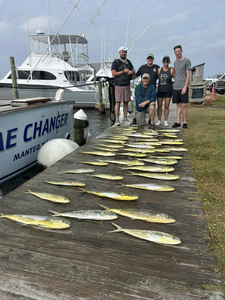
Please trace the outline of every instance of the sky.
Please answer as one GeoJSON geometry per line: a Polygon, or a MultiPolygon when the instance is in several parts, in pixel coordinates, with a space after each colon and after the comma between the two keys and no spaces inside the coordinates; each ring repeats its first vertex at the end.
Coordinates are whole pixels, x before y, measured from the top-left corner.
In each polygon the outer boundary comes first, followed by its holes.
{"type": "MultiPolygon", "coordinates": [[[[146,58],[149,53],[153,53],[155,57],[154,63],[162,66],[162,57],[169,54],[172,64],[175,59],[173,47],[180,44],[183,49],[183,56],[189,58],[193,66],[205,63],[204,78],[220,73],[225,72],[225,19],[224,15],[225,7],[225,0],[146,0],[107,0],[103,7],[84,34],[88,42],[90,63],[100,62],[103,57],[118,57],[118,48],[124,45],[134,37],[144,33],[134,44],[127,57],[132,61],[136,70],[142,65],[146,63],[146,58]]],[[[50,33],[55,34],[65,22],[59,33],[63,34],[78,34],[89,19],[103,2],[103,0],[80,0],[77,7],[72,13],[66,22],[65,21],[78,0],[19,0],[0,0],[0,78],[4,77],[10,68],[9,61],[10,56],[14,57],[16,65],[20,65],[28,56],[28,34],[34,34],[38,28],[48,33],[48,24],[50,24],[50,33]]]]}

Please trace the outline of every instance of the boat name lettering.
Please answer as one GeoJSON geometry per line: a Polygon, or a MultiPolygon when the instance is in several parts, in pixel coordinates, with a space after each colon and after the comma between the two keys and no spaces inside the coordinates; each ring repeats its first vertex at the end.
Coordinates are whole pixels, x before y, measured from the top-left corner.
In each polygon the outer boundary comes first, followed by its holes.
{"type": "MultiPolygon", "coordinates": [[[[23,133],[23,138],[24,142],[29,142],[37,137],[43,136],[57,129],[66,125],[67,125],[68,115],[68,113],[67,113],[52,117],[43,121],[44,120],[42,120],[38,122],[30,123],[25,126],[23,133]]],[[[8,129],[5,137],[1,131],[0,133],[0,152],[7,150],[16,146],[17,144],[16,140],[18,128],[13,128],[9,130],[8,129]]]]}
{"type": "MultiPolygon", "coordinates": [[[[27,156],[28,155],[40,150],[41,146],[42,145],[38,144],[37,145],[25,150],[20,153],[15,154],[14,157],[13,161],[15,161],[27,156]]],[[[42,146],[48,141],[48,140],[44,142],[43,141],[42,146]]]]}

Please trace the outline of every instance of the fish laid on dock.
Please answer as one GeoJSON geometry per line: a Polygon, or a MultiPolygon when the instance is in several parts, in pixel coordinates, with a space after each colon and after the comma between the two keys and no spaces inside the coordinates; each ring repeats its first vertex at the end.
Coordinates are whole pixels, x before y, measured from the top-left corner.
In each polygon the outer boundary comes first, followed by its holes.
{"type": "Polygon", "coordinates": [[[28,193],[31,194],[41,199],[50,201],[60,203],[69,203],[70,201],[69,199],[63,196],[58,195],[49,193],[39,192],[33,192],[29,190],[27,190],[29,191],[24,193],[28,193]]]}
{"type": "Polygon", "coordinates": [[[177,138],[177,135],[175,135],[171,133],[162,133],[158,136],[160,137],[164,137],[177,138]]]}
{"type": "Polygon", "coordinates": [[[159,166],[130,166],[122,169],[134,170],[138,170],[148,172],[170,172],[174,171],[174,168],[173,167],[159,166]]]}
{"type": "Polygon", "coordinates": [[[86,184],[81,182],[67,181],[44,181],[47,183],[54,185],[70,186],[77,187],[86,186],[86,184]]]}
{"type": "Polygon", "coordinates": [[[145,134],[134,133],[130,133],[126,135],[129,137],[132,137],[137,138],[135,137],[142,138],[140,137],[145,138],[149,138],[149,135],[145,134]]]}
{"type": "Polygon", "coordinates": [[[170,151],[179,151],[183,152],[184,150],[184,152],[189,150],[187,148],[179,147],[167,147],[169,148],[164,148],[170,151]]]}
{"type": "Polygon", "coordinates": [[[165,233],[157,231],[142,230],[134,229],[128,229],[123,228],[116,224],[112,223],[117,229],[109,232],[123,232],[135,237],[156,243],[160,244],[177,245],[181,243],[181,240],[178,238],[170,234],[165,233]]]}
{"type": "Polygon", "coordinates": [[[113,212],[116,214],[117,214],[134,219],[143,220],[148,222],[159,223],[173,223],[177,221],[172,217],[166,214],[148,209],[134,208],[119,208],[113,209],[100,204],[97,204],[108,211],[113,212]]]}
{"type": "Polygon", "coordinates": [[[154,136],[151,137],[150,135],[148,138],[143,138],[145,139],[141,138],[143,139],[135,139],[135,143],[138,144],[146,144],[154,142],[159,142],[159,139],[154,138],[154,136]]]}
{"type": "Polygon", "coordinates": [[[161,144],[164,145],[164,144],[167,145],[181,145],[184,143],[181,141],[163,141],[162,139],[161,144]]]}
{"type": "Polygon", "coordinates": [[[155,153],[155,149],[151,149],[153,148],[149,149],[145,148],[146,149],[131,148],[124,148],[120,150],[125,151],[129,151],[137,153],[150,154],[155,153]]]}
{"type": "Polygon", "coordinates": [[[177,160],[183,159],[183,157],[182,156],[174,155],[163,155],[159,156],[151,155],[150,158],[164,159],[168,159],[177,160]]]}
{"type": "Polygon", "coordinates": [[[45,228],[56,229],[63,229],[68,228],[70,227],[70,223],[63,220],[59,218],[51,217],[47,216],[29,215],[22,215],[6,214],[2,214],[1,216],[0,214],[0,218],[7,218],[23,224],[26,225],[31,225],[45,228]]]}
{"type": "Polygon", "coordinates": [[[129,140],[129,137],[125,136],[121,136],[123,135],[119,136],[121,135],[112,135],[114,136],[110,136],[110,138],[114,139],[118,140],[116,139],[123,140],[129,140]]]}
{"type": "Polygon", "coordinates": [[[154,148],[155,152],[164,153],[169,153],[170,151],[166,148],[162,148],[164,149],[155,149],[154,148]]]}
{"type": "Polygon", "coordinates": [[[137,173],[131,172],[131,175],[144,177],[149,178],[163,180],[175,180],[179,179],[179,176],[171,174],[163,173],[137,173]]]}
{"type": "Polygon", "coordinates": [[[65,174],[68,173],[77,174],[88,173],[95,172],[95,170],[93,169],[75,169],[71,170],[68,170],[60,172],[57,173],[61,174],[65,174]]]}
{"type": "MultiPolygon", "coordinates": [[[[145,148],[150,149],[154,149],[155,147],[151,144],[148,145],[143,143],[139,144],[138,143],[136,144],[126,144],[126,147],[136,148],[140,149],[141,148],[147,149],[145,148]]],[[[157,145],[161,145],[159,144],[161,143],[157,144],[157,145]]]]}
{"type": "Polygon", "coordinates": [[[140,160],[151,163],[163,165],[173,165],[177,163],[177,160],[173,159],[162,159],[151,158],[147,159],[140,159],[140,160]]]}
{"type": "Polygon", "coordinates": [[[115,176],[104,174],[97,174],[95,175],[86,175],[88,176],[95,177],[103,179],[112,180],[121,180],[125,177],[119,176],[115,176]]]}
{"type": "Polygon", "coordinates": [[[101,161],[97,162],[81,162],[81,163],[93,165],[98,166],[106,166],[109,164],[106,162],[101,161]]]}
{"type": "Polygon", "coordinates": [[[113,220],[118,218],[118,216],[116,213],[108,211],[96,210],[87,210],[73,211],[61,212],[61,213],[49,210],[49,212],[53,213],[54,215],[52,216],[60,216],[70,218],[74,218],[84,220],[101,220],[99,221],[106,220],[113,220]]]}
{"type": "Polygon", "coordinates": [[[121,144],[125,144],[126,142],[127,141],[123,141],[114,139],[109,139],[105,140],[102,140],[100,141],[112,143],[118,144],[116,143],[121,144]]]}
{"type": "Polygon", "coordinates": [[[138,160],[103,160],[106,162],[111,163],[124,165],[135,166],[135,165],[137,166],[141,166],[145,165],[144,163],[138,160]]]}
{"type": "Polygon", "coordinates": [[[117,153],[117,155],[131,156],[136,157],[146,157],[147,155],[148,154],[140,153],[126,152],[122,153],[117,153]]]}
{"type": "Polygon", "coordinates": [[[132,188],[148,190],[155,191],[162,191],[160,192],[164,191],[166,192],[170,191],[174,191],[174,188],[170,186],[165,186],[152,183],[138,183],[136,184],[122,184],[123,187],[128,187],[132,188]]]}
{"type": "Polygon", "coordinates": [[[110,145],[106,144],[102,144],[98,145],[101,146],[111,148],[122,148],[125,146],[121,145],[116,145],[108,144],[110,145]]]}
{"type": "Polygon", "coordinates": [[[89,191],[84,189],[80,189],[83,191],[97,196],[110,198],[110,199],[126,201],[131,201],[136,200],[140,197],[137,195],[130,195],[129,193],[129,195],[122,193],[123,194],[112,192],[103,192],[89,191]]]}
{"type": "Polygon", "coordinates": [[[115,153],[103,151],[92,151],[94,152],[87,151],[83,151],[80,153],[93,155],[104,156],[115,156],[115,153]]]}
{"type": "Polygon", "coordinates": [[[157,131],[162,132],[167,132],[171,133],[180,132],[180,130],[178,129],[162,129],[157,131]]]}
{"type": "Polygon", "coordinates": [[[121,149],[110,149],[102,147],[95,147],[94,149],[103,151],[107,151],[110,150],[112,152],[117,152],[121,149]]]}

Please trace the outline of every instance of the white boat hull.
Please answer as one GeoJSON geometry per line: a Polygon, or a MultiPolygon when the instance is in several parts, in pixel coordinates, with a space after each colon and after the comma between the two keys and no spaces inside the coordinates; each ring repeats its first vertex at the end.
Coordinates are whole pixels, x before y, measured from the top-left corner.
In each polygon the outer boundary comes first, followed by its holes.
{"type": "Polygon", "coordinates": [[[1,106],[0,117],[0,158],[1,162],[0,175],[0,184],[17,176],[37,163],[37,156],[41,146],[50,140],[57,138],[68,138],[69,136],[72,123],[73,111],[73,106],[72,102],[66,101],[51,101],[47,103],[40,103],[31,107],[21,107],[16,109],[5,106],[1,106]]]}

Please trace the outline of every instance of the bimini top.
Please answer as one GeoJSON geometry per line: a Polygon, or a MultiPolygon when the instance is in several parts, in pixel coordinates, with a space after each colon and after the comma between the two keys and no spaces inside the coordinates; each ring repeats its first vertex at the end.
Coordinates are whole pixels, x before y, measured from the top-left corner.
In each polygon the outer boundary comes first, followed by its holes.
{"type": "Polygon", "coordinates": [[[31,37],[33,40],[41,43],[54,45],[57,44],[87,44],[88,42],[85,38],[79,35],[69,35],[63,34],[59,35],[43,34],[33,34],[35,35],[30,35],[30,39],[31,37]]]}

